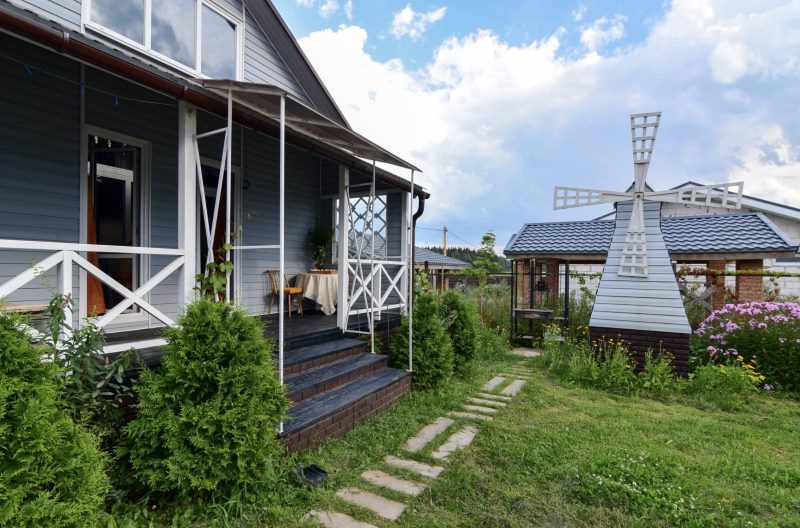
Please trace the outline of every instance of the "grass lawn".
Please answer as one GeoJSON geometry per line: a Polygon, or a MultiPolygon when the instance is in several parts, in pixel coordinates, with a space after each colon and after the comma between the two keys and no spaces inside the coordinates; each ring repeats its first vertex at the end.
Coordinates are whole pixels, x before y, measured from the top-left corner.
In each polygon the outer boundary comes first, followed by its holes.
{"type": "MultiPolygon", "coordinates": [[[[762,396],[746,411],[732,413],[702,410],[677,403],[666,404],[647,399],[611,396],[599,391],[564,386],[548,380],[539,368],[513,402],[491,422],[483,424],[473,445],[450,461],[441,477],[416,499],[397,497],[410,505],[397,523],[386,522],[342,503],[333,494],[343,486],[354,485],[370,489],[359,477],[365,469],[385,469],[381,461],[387,453],[430,462],[429,449],[414,457],[402,452],[401,445],[422,427],[448,410],[455,410],[492,375],[503,371],[503,365],[519,360],[510,356],[506,361],[476,367],[468,382],[456,382],[438,394],[414,393],[380,417],[317,450],[300,456],[300,462],[317,463],[331,472],[329,483],[319,491],[294,489],[266,510],[239,521],[242,526],[304,526],[299,520],[308,509],[334,509],[379,526],[420,527],[478,526],[482,528],[536,526],[553,527],[588,526],[652,527],[665,526],[800,526],[800,403],[762,396]]],[[[539,367],[536,359],[528,365],[539,367]]],[[[382,489],[383,496],[394,497],[382,489]]]]}

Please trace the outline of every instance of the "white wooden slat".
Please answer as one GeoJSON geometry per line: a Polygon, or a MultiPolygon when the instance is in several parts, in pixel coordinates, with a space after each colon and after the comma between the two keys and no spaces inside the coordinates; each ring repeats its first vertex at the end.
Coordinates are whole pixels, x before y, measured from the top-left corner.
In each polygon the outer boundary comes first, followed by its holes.
{"type": "Polygon", "coordinates": [[[143,301],[143,297],[170,275],[181,267],[185,261],[185,257],[179,257],[155,275],[133,293],[133,297],[128,297],[119,303],[112,309],[108,311],[104,315],[97,323],[98,328],[103,328],[110,322],[136,302],[143,301]]]}
{"type": "Polygon", "coordinates": [[[685,315],[685,308],[681,305],[666,305],[662,306],[642,305],[637,301],[637,306],[628,306],[622,303],[614,304],[595,304],[593,308],[593,313],[600,314],[621,314],[658,315],[662,315],[666,317],[685,315]]]}
{"type": "Polygon", "coordinates": [[[27,269],[8,281],[0,285],[0,299],[5,298],[13,292],[63,261],[64,259],[64,252],[62,251],[44,259],[33,266],[27,269]]]}
{"type": "Polygon", "coordinates": [[[129,254],[152,255],[183,256],[183,251],[179,249],[150,247],[128,246],[121,246],[90,244],[32,241],[26,240],[0,239],[0,249],[26,250],[37,251],[63,251],[86,252],[129,254]]]}
{"type": "MultiPolygon", "coordinates": [[[[73,259],[75,263],[122,295],[127,298],[135,295],[132,292],[110,276],[79,255],[73,253],[73,259]]],[[[149,313],[164,323],[169,326],[174,326],[174,321],[149,303],[141,299],[137,299],[136,304],[149,313]]]]}

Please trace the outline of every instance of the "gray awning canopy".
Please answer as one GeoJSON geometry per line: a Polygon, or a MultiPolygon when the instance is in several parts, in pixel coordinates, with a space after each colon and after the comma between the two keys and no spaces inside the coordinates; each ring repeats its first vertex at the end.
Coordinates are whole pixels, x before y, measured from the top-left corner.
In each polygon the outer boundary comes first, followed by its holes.
{"type": "Polygon", "coordinates": [[[227,99],[229,90],[234,103],[276,123],[280,122],[280,97],[285,97],[285,126],[294,132],[366,160],[386,163],[420,172],[419,168],[402,159],[350,129],[335,122],[278,87],[270,85],[227,80],[205,79],[196,79],[195,82],[204,88],[227,99]]]}

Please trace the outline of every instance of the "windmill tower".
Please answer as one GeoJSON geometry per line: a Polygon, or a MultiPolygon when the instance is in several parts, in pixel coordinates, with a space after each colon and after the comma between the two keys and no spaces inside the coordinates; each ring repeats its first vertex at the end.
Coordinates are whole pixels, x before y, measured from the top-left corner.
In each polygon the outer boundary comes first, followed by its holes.
{"type": "Polygon", "coordinates": [[[681,373],[687,369],[690,327],[661,230],[661,202],[740,209],[743,182],[730,183],[662,191],[650,191],[645,184],[661,116],[660,112],[630,115],[635,181],[630,191],[618,192],[556,186],[554,194],[554,209],[559,209],[617,202],[615,228],[590,321],[591,340],[617,338],[625,340],[633,357],[641,362],[647,350],[670,352],[674,357],[674,367],[681,373]]]}

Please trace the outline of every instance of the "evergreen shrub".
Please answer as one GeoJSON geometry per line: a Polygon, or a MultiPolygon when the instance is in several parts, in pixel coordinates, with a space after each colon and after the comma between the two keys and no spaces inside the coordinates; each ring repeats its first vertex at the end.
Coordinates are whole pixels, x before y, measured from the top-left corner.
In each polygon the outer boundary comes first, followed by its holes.
{"type": "Polygon", "coordinates": [[[44,355],[52,355],[52,350],[35,346],[18,330],[21,319],[0,313],[0,526],[29,527],[79,527],[99,525],[101,519],[103,502],[109,484],[105,472],[106,460],[98,448],[97,439],[71,420],[59,406],[59,394],[56,382],[56,366],[51,362],[41,360],[44,355]]]}
{"type": "MultiPolygon", "coordinates": [[[[453,375],[453,348],[439,315],[439,308],[435,295],[423,288],[418,288],[414,298],[413,317],[413,388],[426,390],[436,388],[453,375]]],[[[390,360],[393,366],[400,368],[408,368],[408,337],[409,325],[408,318],[404,317],[400,328],[393,336],[390,347],[390,360]]]]}
{"type": "Polygon", "coordinates": [[[463,373],[470,362],[476,355],[477,340],[478,336],[477,328],[478,320],[472,305],[465,301],[461,295],[451,291],[442,295],[440,301],[440,317],[452,344],[454,359],[454,370],[458,372],[463,373]]]}
{"type": "Polygon", "coordinates": [[[138,481],[155,493],[171,497],[215,500],[228,499],[251,501],[274,485],[277,479],[276,462],[281,450],[275,431],[289,406],[284,387],[279,384],[272,356],[274,345],[262,337],[262,324],[239,308],[204,297],[188,306],[175,328],[166,330],[167,341],[160,370],[144,374],[140,383],[140,400],[137,417],[127,426],[126,450],[138,481]]]}

